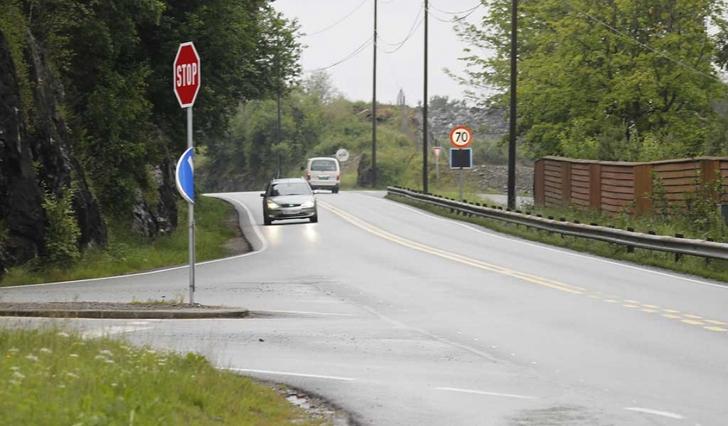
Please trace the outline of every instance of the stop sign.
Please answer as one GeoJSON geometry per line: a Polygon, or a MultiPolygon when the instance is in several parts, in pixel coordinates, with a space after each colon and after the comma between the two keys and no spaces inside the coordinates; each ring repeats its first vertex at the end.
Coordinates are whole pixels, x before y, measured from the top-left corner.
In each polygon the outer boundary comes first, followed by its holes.
{"type": "Polygon", "coordinates": [[[192,42],[181,43],[178,49],[173,65],[173,89],[179,103],[182,108],[192,107],[194,103],[200,87],[201,75],[201,65],[200,58],[192,42]]]}

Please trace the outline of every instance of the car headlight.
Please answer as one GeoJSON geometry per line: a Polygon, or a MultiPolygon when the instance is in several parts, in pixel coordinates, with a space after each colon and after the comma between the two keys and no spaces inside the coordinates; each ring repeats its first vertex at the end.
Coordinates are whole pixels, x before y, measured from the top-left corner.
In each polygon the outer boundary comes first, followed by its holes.
{"type": "Polygon", "coordinates": [[[270,209],[279,209],[280,207],[278,204],[271,200],[267,200],[267,207],[270,209]]]}
{"type": "Polygon", "coordinates": [[[314,201],[307,201],[301,204],[302,209],[303,208],[311,208],[315,206],[314,201]]]}

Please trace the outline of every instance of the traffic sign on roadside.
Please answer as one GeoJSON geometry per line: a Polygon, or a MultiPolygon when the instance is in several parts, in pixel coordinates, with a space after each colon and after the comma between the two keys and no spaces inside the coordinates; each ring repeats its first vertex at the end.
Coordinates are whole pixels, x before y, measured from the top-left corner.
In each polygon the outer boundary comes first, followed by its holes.
{"type": "Polygon", "coordinates": [[[433,154],[434,152],[435,157],[439,158],[439,157],[441,153],[441,147],[439,146],[435,146],[431,149],[433,149],[433,154]]]}
{"type": "Polygon", "coordinates": [[[450,148],[450,169],[468,169],[473,167],[472,154],[472,148],[460,149],[450,148]]]}
{"type": "Polygon", "coordinates": [[[181,196],[187,201],[192,204],[194,204],[194,167],[193,163],[194,155],[194,148],[188,148],[179,159],[177,163],[175,176],[176,178],[176,186],[181,196]]]}
{"type": "Polygon", "coordinates": [[[335,155],[338,161],[342,162],[346,162],[349,158],[349,151],[343,148],[341,148],[337,150],[335,155]]]}
{"type": "Polygon", "coordinates": [[[173,65],[173,89],[181,108],[192,107],[195,102],[201,84],[201,63],[200,58],[192,42],[180,43],[173,65]]]}
{"type": "Polygon", "coordinates": [[[473,136],[472,130],[468,127],[463,125],[459,125],[452,128],[449,134],[450,145],[454,148],[466,148],[470,146],[472,142],[473,136]]]}

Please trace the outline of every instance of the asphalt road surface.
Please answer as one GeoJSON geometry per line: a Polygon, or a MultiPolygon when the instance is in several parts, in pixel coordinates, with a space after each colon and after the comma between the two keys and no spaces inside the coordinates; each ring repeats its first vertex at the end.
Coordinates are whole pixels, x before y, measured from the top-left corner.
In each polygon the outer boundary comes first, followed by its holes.
{"type": "MultiPolygon", "coordinates": [[[[437,217],[385,199],[380,192],[348,192],[319,195],[319,223],[292,222],[263,227],[259,193],[217,194],[235,204],[255,225],[245,227],[259,250],[246,255],[198,265],[197,302],[245,307],[263,313],[245,320],[65,320],[89,335],[113,334],[160,347],[197,351],[210,357],[217,365],[257,377],[283,382],[323,396],[354,415],[364,425],[455,425],[459,424],[552,425],[726,425],[728,415],[728,286],[595,257],[508,237],[471,225],[437,217]]],[[[123,302],[187,296],[187,269],[176,269],[111,279],[0,290],[2,301],[98,300],[123,302]]],[[[3,319],[0,323],[35,325],[53,320],[3,319]]]]}

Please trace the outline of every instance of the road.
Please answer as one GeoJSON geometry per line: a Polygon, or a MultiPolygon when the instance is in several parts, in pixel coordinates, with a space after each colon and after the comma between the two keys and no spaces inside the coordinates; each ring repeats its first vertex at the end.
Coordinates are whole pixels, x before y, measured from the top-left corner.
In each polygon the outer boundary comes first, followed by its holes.
{"type": "MultiPolygon", "coordinates": [[[[318,195],[320,223],[284,223],[263,227],[258,193],[217,194],[237,205],[245,219],[250,213],[258,252],[199,265],[197,302],[245,307],[262,313],[246,320],[170,320],[160,321],[78,320],[65,322],[90,334],[120,334],[134,342],[203,353],[220,366],[261,378],[283,382],[318,394],[350,412],[363,424],[410,425],[502,424],[507,425],[647,425],[664,424],[723,425],[728,417],[728,286],[586,255],[505,236],[476,226],[437,217],[385,199],[381,192],[347,192],[318,195]]],[[[170,298],[186,295],[187,270],[177,269],[111,279],[0,290],[3,301],[97,300],[122,301],[170,298]]],[[[35,325],[52,320],[4,320],[0,323],[35,325]]]]}

